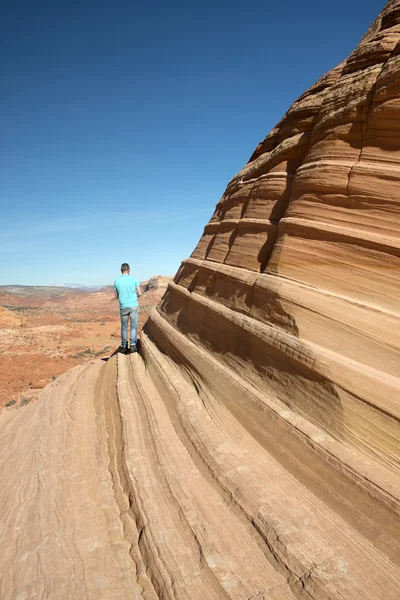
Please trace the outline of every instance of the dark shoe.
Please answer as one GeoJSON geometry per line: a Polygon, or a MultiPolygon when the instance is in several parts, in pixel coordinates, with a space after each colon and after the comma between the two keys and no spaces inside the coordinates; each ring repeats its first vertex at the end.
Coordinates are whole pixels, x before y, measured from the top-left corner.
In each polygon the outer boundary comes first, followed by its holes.
{"type": "Polygon", "coordinates": [[[119,348],[118,349],[118,353],[125,354],[127,353],[127,346],[121,344],[119,348]]]}
{"type": "Polygon", "coordinates": [[[136,353],[137,351],[137,349],[136,344],[132,344],[134,345],[131,345],[129,350],[129,354],[136,353]]]}

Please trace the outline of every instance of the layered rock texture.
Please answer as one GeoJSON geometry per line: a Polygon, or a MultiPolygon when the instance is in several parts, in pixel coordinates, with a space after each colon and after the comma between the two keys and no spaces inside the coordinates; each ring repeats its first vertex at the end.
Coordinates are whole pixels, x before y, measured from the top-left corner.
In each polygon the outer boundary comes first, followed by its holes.
{"type": "Polygon", "coordinates": [[[192,256],[184,261],[157,310],[153,311],[142,336],[142,355],[122,356],[73,369],[45,389],[38,404],[4,414],[1,419],[1,511],[2,599],[64,598],[236,600],[398,600],[400,596],[399,340],[400,246],[400,0],[391,0],[351,56],[307,91],[259,146],[244,169],[230,182],[192,256]]]}

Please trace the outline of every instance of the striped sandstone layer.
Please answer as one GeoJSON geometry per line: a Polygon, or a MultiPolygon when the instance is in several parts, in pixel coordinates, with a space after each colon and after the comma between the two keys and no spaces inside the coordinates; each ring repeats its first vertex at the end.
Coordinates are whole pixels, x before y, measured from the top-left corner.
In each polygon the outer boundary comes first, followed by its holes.
{"type": "Polygon", "coordinates": [[[307,91],[259,146],[244,169],[230,182],[192,256],[183,262],[158,309],[153,312],[142,335],[142,355],[121,356],[73,369],[45,389],[38,404],[4,414],[0,420],[0,462],[3,485],[0,490],[2,578],[0,585],[1,599],[101,599],[252,600],[398,600],[400,584],[400,362],[399,358],[400,232],[400,0],[391,0],[350,57],[307,91]]]}

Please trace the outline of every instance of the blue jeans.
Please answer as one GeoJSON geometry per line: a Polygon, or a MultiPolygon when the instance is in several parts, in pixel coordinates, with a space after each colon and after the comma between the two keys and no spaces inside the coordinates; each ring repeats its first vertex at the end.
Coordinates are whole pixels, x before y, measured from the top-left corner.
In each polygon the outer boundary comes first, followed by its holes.
{"type": "Polygon", "coordinates": [[[138,313],[138,307],[131,307],[127,308],[120,308],[121,326],[121,346],[127,346],[128,334],[128,321],[130,316],[130,345],[136,345],[137,341],[137,335],[138,313]]]}

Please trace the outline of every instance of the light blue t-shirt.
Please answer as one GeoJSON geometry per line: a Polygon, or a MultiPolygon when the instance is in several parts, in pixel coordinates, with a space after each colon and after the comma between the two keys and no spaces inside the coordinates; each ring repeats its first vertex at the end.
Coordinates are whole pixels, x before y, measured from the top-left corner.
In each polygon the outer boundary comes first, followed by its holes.
{"type": "Polygon", "coordinates": [[[118,293],[118,297],[120,305],[120,308],[127,308],[134,307],[138,306],[138,302],[136,288],[140,285],[138,281],[132,276],[127,274],[122,274],[114,283],[114,288],[118,293]]]}

